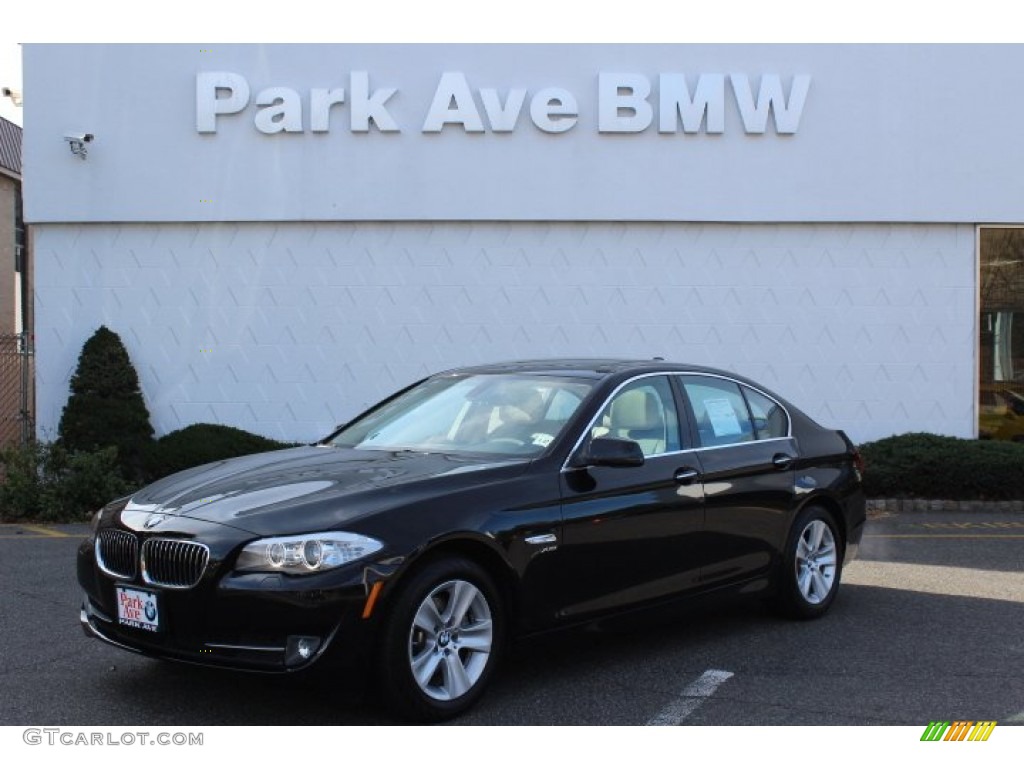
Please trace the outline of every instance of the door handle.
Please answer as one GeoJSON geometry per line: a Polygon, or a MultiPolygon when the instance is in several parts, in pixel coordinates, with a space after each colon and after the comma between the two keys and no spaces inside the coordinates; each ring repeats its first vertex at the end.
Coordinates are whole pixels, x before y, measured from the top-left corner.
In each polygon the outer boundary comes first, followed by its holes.
{"type": "Polygon", "coordinates": [[[674,475],[676,482],[682,485],[688,485],[701,476],[697,469],[690,467],[684,467],[677,470],[674,475]]]}
{"type": "Polygon", "coordinates": [[[772,463],[776,469],[785,470],[791,466],[795,459],[796,458],[783,453],[776,453],[772,459],[772,463]]]}

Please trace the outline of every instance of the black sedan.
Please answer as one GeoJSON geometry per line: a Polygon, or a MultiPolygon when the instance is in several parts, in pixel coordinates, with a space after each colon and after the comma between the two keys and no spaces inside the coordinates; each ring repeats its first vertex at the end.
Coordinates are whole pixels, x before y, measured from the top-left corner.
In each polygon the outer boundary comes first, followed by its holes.
{"type": "Polygon", "coordinates": [[[511,638],[590,622],[631,608],[660,608],[704,593],[762,592],[790,617],[813,618],[825,613],[837,595],[843,563],[855,555],[865,518],[860,456],[844,433],[823,428],[780,397],[742,377],[712,369],[653,361],[561,360],[508,363],[451,371],[432,376],[390,397],[316,444],[218,462],[167,477],[100,510],[78,557],[78,578],[85,592],[81,621],[87,634],[133,652],[198,664],[275,672],[328,668],[330,660],[372,664],[384,700],[400,715],[419,720],[441,719],[463,712],[481,696],[511,638]]]}

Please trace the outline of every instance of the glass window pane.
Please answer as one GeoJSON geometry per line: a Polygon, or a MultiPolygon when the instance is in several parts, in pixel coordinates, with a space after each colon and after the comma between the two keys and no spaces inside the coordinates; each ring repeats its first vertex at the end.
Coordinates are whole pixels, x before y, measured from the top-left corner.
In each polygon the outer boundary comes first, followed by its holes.
{"type": "Polygon", "coordinates": [[[668,378],[663,376],[641,378],[629,384],[614,396],[595,423],[591,437],[612,437],[634,440],[639,444],[645,456],[650,456],[680,450],[680,432],[678,416],[668,378]]]}
{"type": "Polygon", "coordinates": [[[743,392],[747,400],[753,422],[756,438],[760,440],[787,437],[789,432],[788,418],[783,408],[776,402],[754,390],[743,386],[743,392]]]}
{"type": "Polygon", "coordinates": [[[334,445],[367,450],[407,450],[446,453],[488,453],[533,456],[539,455],[555,440],[593,386],[593,382],[560,377],[523,374],[482,374],[432,377],[346,427],[330,440],[334,445]]]}
{"type": "Polygon", "coordinates": [[[754,441],[755,434],[746,403],[737,384],[726,380],[709,377],[683,376],[684,387],[694,413],[700,445],[706,447],[754,441]]]}

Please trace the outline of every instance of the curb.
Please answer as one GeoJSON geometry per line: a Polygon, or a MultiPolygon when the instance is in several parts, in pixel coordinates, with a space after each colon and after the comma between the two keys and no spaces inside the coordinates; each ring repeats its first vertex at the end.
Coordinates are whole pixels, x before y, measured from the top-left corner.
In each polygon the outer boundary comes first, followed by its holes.
{"type": "Polygon", "coordinates": [[[868,499],[867,504],[868,511],[879,512],[957,512],[980,513],[988,512],[1003,513],[1017,513],[1024,512],[1024,500],[1000,501],[966,500],[908,499],[868,499]]]}

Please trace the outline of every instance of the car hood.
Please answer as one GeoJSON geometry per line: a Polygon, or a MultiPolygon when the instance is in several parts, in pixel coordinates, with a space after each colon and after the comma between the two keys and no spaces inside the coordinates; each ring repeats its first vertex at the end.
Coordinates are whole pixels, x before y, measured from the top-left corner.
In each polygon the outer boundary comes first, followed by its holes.
{"type": "Polygon", "coordinates": [[[358,450],[319,446],[309,446],[241,457],[189,469],[160,480],[134,493],[120,516],[128,527],[162,529],[161,518],[172,526],[174,518],[183,517],[224,524],[259,535],[274,535],[332,529],[372,512],[422,498],[425,493],[439,493],[520,473],[530,460],[519,459],[499,460],[425,453],[358,450]]]}

